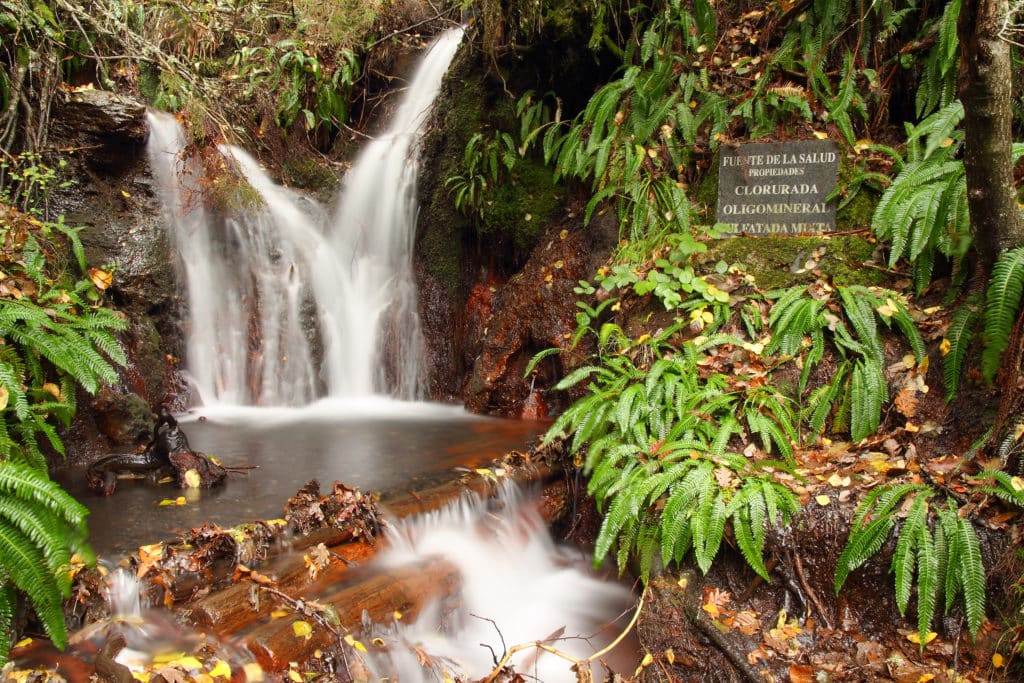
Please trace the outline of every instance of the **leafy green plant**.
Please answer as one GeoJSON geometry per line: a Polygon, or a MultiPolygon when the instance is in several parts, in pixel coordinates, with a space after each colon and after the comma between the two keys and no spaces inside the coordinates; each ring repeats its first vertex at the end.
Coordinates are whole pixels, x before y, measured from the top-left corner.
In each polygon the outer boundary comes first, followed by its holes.
{"type": "MultiPolygon", "coordinates": [[[[798,507],[794,494],[771,477],[771,471],[790,467],[777,461],[754,461],[729,451],[730,441],[758,438],[764,451],[777,450],[787,459],[798,436],[794,412],[781,394],[740,374],[704,373],[708,353],[718,353],[719,347],[744,346],[743,340],[713,331],[675,349],[668,341],[680,331],[677,324],[652,337],[632,342],[617,325],[605,322],[598,331],[598,364],[582,366],[563,379],[554,389],[566,390],[586,380],[589,393],[566,410],[549,429],[545,441],[571,436],[570,450],[590,477],[588,490],[606,510],[594,555],[598,563],[614,546],[620,570],[635,551],[639,556],[642,578],[647,579],[659,550],[663,561],[680,561],[691,550],[705,573],[716,556],[727,524],[731,524],[739,547],[753,569],[767,578],[762,555],[768,527],[786,522],[798,507]]],[[[584,309],[581,322],[591,329],[601,310],[584,309]]]]}
{"type": "Polygon", "coordinates": [[[928,117],[917,126],[907,125],[907,157],[898,174],[884,193],[874,213],[871,226],[878,238],[890,241],[890,267],[905,256],[912,262],[915,285],[919,293],[930,281],[936,256],[942,255],[958,263],[966,254],[970,241],[965,179],[963,163],[957,157],[964,134],[957,128],[963,117],[963,106],[956,100],[928,117]]]}
{"type": "Polygon", "coordinates": [[[0,391],[0,632],[0,659],[7,656],[16,589],[27,595],[49,636],[59,648],[66,642],[61,601],[71,590],[67,566],[72,553],[78,553],[86,562],[93,559],[86,543],[85,510],[48,478],[44,444],[59,454],[65,453],[56,425],[68,425],[75,411],[78,386],[95,393],[100,383],[118,381],[114,365],[125,365],[126,357],[113,334],[128,327],[126,318],[98,304],[103,300],[96,283],[106,288],[108,273],[94,269],[81,279],[72,278],[63,268],[85,270],[84,252],[76,230],[61,223],[43,223],[0,203],[0,259],[4,270],[0,288],[0,391]],[[75,259],[64,264],[57,255],[70,249],[75,259]]]}
{"type": "Polygon", "coordinates": [[[942,506],[929,503],[936,492],[925,484],[885,484],[871,490],[859,504],[852,521],[850,535],[836,567],[834,585],[837,595],[851,572],[861,566],[881,549],[897,524],[900,510],[906,507],[907,512],[899,531],[891,568],[894,574],[897,602],[901,615],[905,615],[916,579],[919,641],[923,650],[937,606],[942,603],[945,614],[961,596],[969,632],[975,637],[985,615],[985,571],[977,538],[969,520],[959,517],[957,504],[949,499],[942,506]]]}
{"type": "Polygon", "coordinates": [[[63,648],[68,640],[61,601],[70,595],[70,581],[69,565],[73,553],[77,553],[83,561],[91,563],[94,559],[86,541],[87,531],[85,521],[88,511],[47,477],[46,472],[24,464],[0,460],[0,548],[0,665],[5,664],[11,644],[9,634],[12,627],[15,599],[14,588],[24,592],[32,604],[47,634],[58,648],[63,648]]]}
{"type": "Polygon", "coordinates": [[[1024,290],[1024,247],[1018,247],[1001,253],[997,260],[985,296],[983,341],[984,345],[981,358],[981,370],[986,379],[991,382],[998,372],[1003,354],[1008,347],[1014,326],[1020,307],[1021,297],[1024,290]]]}
{"type": "Polygon", "coordinates": [[[774,300],[768,323],[773,336],[764,351],[792,357],[803,355],[803,364],[798,389],[801,394],[805,391],[811,372],[824,356],[827,341],[839,353],[841,361],[831,379],[812,393],[806,416],[812,433],[820,432],[837,402],[840,407],[832,428],[848,419],[851,437],[858,441],[874,433],[879,427],[883,405],[888,399],[888,388],[884,373],[884,347],[878,323],[899,329],[909,343],[918,363],[926,356],[924,344],[906,305],[898,294],[888,290],[858,286],[841,286],[833,290],[839,293],[839,301],[832,303],[832,288],[819,288],[815,296],[809,295],[808,288],[802,286],[767,293],[767,298],[774,300]]]}
{"type": "Polygon", "coordinates": [[[481,133],[473,134],[466,145],[463,157],[463,173],[447,178],[445,183],[457,209],[467,215],[474,215],[482,219],[495,188],[511,174],[520,156],[518,149],[510,134],[496,130],[489,139],[481,133]]]}

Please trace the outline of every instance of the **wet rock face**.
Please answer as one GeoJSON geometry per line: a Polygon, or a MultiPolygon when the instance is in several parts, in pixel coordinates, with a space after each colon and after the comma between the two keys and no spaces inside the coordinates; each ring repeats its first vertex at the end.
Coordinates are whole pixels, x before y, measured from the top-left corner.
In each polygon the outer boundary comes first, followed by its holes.
{"type": "Polygon", "coordinates": [[[472,358],[472,370],[463,386],[463,398],[467,408],[475,412],[507,416],[541,416],[565,398],[546,392],[572,362],[572,354],[540,365],[530,377],[523,377],[527,363],[536,353],[553,346],[568,348],[576,326],[575,288],[579,280],[590,278],[600,263],[606,260],[617,236],[614,222],[597,219],[587,229],[572,223],[554,225],[547,230],[521,271],[499,287],[484,281],[478,284],[468,304],[465,354],[472,358]]]}
{"type": "Polygon", "coordinates": [[[78,415],[66,434],[65,443],[71,461],[88,460],[130,442],[146,411],[161,405],[172,406],[182,384],[174,361],[181,356],[177,290],[173,258],[145,153],[148,130],[144,106],[135,100],[105,91],[85,90],[69,92],[56,109],[49,135],[49,146],[69,151],[64,158],[68,163],[64,176],[72,185],[55,190],[49,199],[50,217],[63,215],[66,225],[85,227],[79,234],[90,266],[113,272],[113,283],[106,293],[109,302],[126,314],[131,326],[120,338],[130,364],[119,372],[122,381],[109,396],[92,397],[80,391],[78,415]]]}
{"type": "Polygon", "coordinates": [[[51,133],[72,144],[68,146],[79,149],[92,168],[99,171],[115,172],[125,164],[129,164],[145,145],[148,135],[144,105],[138,101],[111,92],[91,89],[67,92],[64,100],[57,108],[51,133]]]}
{"type": "Polygon", "coordinates": [[[145,442],[152,436],[155,423],[155,417],[148,403],[136,393],[120,393],[111,387],[103,387],[95,398],[95,411],[94,416],[99,429],[115,446],[133,446],[145,442]]]}

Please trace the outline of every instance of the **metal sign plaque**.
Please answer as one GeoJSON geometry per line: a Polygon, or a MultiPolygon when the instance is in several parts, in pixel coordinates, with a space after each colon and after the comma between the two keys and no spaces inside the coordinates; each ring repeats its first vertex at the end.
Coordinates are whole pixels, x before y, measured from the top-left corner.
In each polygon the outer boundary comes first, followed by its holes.
{"type": "Polygon", "coordinates": [[[825,200],[834,190],[837,178],[839,154],[835,143],[828,140],[805,140],[773,143],[752,143],[721,147],[720,155],[717,222],[732,225],[734,233],[756,235],[820,233],[835,229],[836,202],[825,200]]]}

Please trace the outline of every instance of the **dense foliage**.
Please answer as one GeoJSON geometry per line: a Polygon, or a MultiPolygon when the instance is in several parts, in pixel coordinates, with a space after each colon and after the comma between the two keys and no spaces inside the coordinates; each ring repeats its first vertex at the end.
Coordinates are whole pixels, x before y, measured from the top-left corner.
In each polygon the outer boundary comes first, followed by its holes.
{"type": "Polygon", "coordinates": [[[86,542],[86,509],[49,479],[47,455],[65,453],[57,428],[68,426],[76,410],[78,387],[94,394],[102,383],[117,382],[116,366],[127,362],[115,334],[128,326],[125,317],[103,306],[103,291],[110,285],[111,272],[87,268],[77,228],[41,219],[12,205],[27,206],[40,215],[58,174],[38,161],[37,155],[24,154],[3,163],[5,173],[0,188],[0,377],[0,659],[6,660],[14,620],[17,590],[26,595],[49,637],[61,648],[66,641],[62,601],[70,592],[70,561],[74,554],[80,562],[90,562],[93,556],[86,542]]]}
{"type": "MultiPolygon", "coordinates": [[[[524,95],[516,107],[520,129],[481,131],[466,149],[465,173],[448,181],[464,211],[485,213],[489,196],[522,157],[542,157],[556,178],[585,193],[584,223],[609,208],[617,212],[622,247],[593,282],[581,282],[577,332],[563,346],[538,354],[530,369],[556,355],[572,370],[554,389],[574,391],[578,398],[552,426],[547,440],[565,439],[604,515],[595,554],[598,563],[613,550],[621,567],[638,558],[641,577],[692,552],[698,565],[706,573],[728,528],[751,568],[766,576],[762,553],[771,527],[788,522],[796,507],[798,450],[828,437],[864,441],[886,431],[887,415],[913,410],[930,362],[912,296],[926,294],[937,276],[963,287],[975,257],[966,197],[962,122],[965,110],[956,97],[958,0],[922,10],[912,3],[804,3],[792,12],[774,4],[742,9],[669,1],[632,9],[598,2],[590,48],[619,55],[621,67],[572,118],[563,119],[560,94],[524,95]],[[739,140],[813,135],[839,141],[846,159],[835,198],[842,208],[867,187],[881,194],[870,225],[891,269],[911,272],[909,292],[818,279],[812,284],[765,292],[740,264],[719,263],[714,274],[694,266],[708,240],[719,236],[702,183],[712,178],[716,149],[739,140]],[[902,364],[891,364],[892,331],[909,345],[902,364]],[[623,328],[642,311],[649,331],[632,339],[623,328]],[[898,130],[888,123],[894,110],[909,112],[898,130]]],[[[903,613],[915,593],[921,643],[938,608],[949,612],[961,596],[969,630],[976,634],[984,617],[984,572],[969,515],[932,485],[917,483],[874,488],[860,503],[835,579],[837,592],[850,572],[880,550],[891,533],[898,537],[893,565],[898,606],[903,613]]],[[[1002,254],[985,294],[971,294],[951,317],[942,349],[947,397],[957,393],[975,330],[982,323],[980,369],[992,381],[1016,327],[1024,278],[1020,248],[1002,254]]],[[[1006,481],[997,490],[1018,505],[1006,481]]]]}

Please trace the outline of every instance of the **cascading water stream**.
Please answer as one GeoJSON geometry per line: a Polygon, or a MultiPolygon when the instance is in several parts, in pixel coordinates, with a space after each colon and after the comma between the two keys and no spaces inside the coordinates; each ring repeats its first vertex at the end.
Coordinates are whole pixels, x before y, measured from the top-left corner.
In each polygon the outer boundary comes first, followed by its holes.
{"type": "MultiPolygon", "coordinates": [[[[414,624],[377,631],[389,645],[386,656],[375,658],[376,680],[398,680],[404,683],[422,683],[447,679],[475,680],[487,675],[505,648],[544,639],[549,646],[580,659],[589,656],[610,642],[624,628],[631,599],[628,588],[590,576],[582,553],[555,545],[535,507],[536,502],[524,497],[514,485],[504,485],[495,501],[483,501],[474,496],[441,510],[402,522],[388,534],[391,547],[378,562],[392,568],[438,556],[458,567],[462,578],[457,600],[440,601],[424,609],[414,624]],[[425,666],[421,653],[426,653],[433,666],[425,666]],[[406,646],[392,647],[397,640],[406,646]]],[[[576,681],[569,661],[530,647],[510,661],[522,675],[547,683],[576,681]]]]}
{"type": "Polygon", "coordinates": [[[187,369],[202,402],[239,405],[304,405],[319,398],[387,394],[408,400],[421,396],[420,358],[422,343],[412,269],[412,251],[415,227],[418,142],[444,75],[462,39],[462,28],[444,32],[425,54],[386,133],[368,144],[345,179],[342,194],[329,221],[314,202],[272,182],[253,157],[237,147],[221,146],[221,174],[208,176],[200,160],[185,156],[185,136],[174,117],[151,112],[149,154],[153,171],[159,182],[187,290],[187,369]]]}
{"type": "MultiPolygon", "coordinates": [[[[222,406],[307,406],[299,419],[292,412],[258,410],[258,414],[231,418],[246,434],[271,425],[289,442],[272,456],[289,448],[303,451],[305,467],[324,472],[298,435],[315,431],[301,419],[326,421],[318,430],[332,433],[328,458],[332,463],[361,450],[339,444],[352,427],[338,420],[338,405],[320,398],[360,397],[343,409],[345,416],[371,425],[380,420],[383,435],[397,412],[387,403],[382,414],[368,396],[385,393],[407,400],[419,397],[421,336],[412,268],[419,138],[443,77],[462,39],[461,28],[442,33],[424,56],[386,133],[367,144],[344,180],[340,197],[330,215],[314,202],[273,182],[252,156],[237,147],[222,146],[211,162],[187,155],[183,130],[170,115],[151,113],[150,159],[162,193],[187,290],[187,368],[202,403],[222,406]],[[366,421],[352,414],[369,409],[366,421]],[[211,166],[222,173],[205,174],[211,166]]],[[[427,653],[453,675],[484,677],[503,647],[550,637],[552,647],[583,657],[596,651],[622,629],[622,622],[611,623],[631,602],[628,589],[589,576],[582,556],[555,545],[536,512],[506,488],[498,513],[477,499],[399,525],[380,564],[386,567],[439,555],[460,570],[461,586],[457,608],[450,601],[424,609],[416,623],[383,630],[391,655],[369,662],[379,677],[410,683],[445,679],[439,672],[424,670],[413,648],[427,653]]],[[[514,661],[523,673],[549,683],[574,680],[567,661],[534,650],[514,661]]],[[[400,449],[383,447],[344,474],[349,481],[360,467],[405,470],[409,467],[382,457],[400,449]]],[[[403,403],[402,418],[428,405],[403,403]]],[[[425,417],[415,439],[422,442],[431,428],[425,417]]],[[[271,478],[270,469],[253,476],[271,478]]]]}

